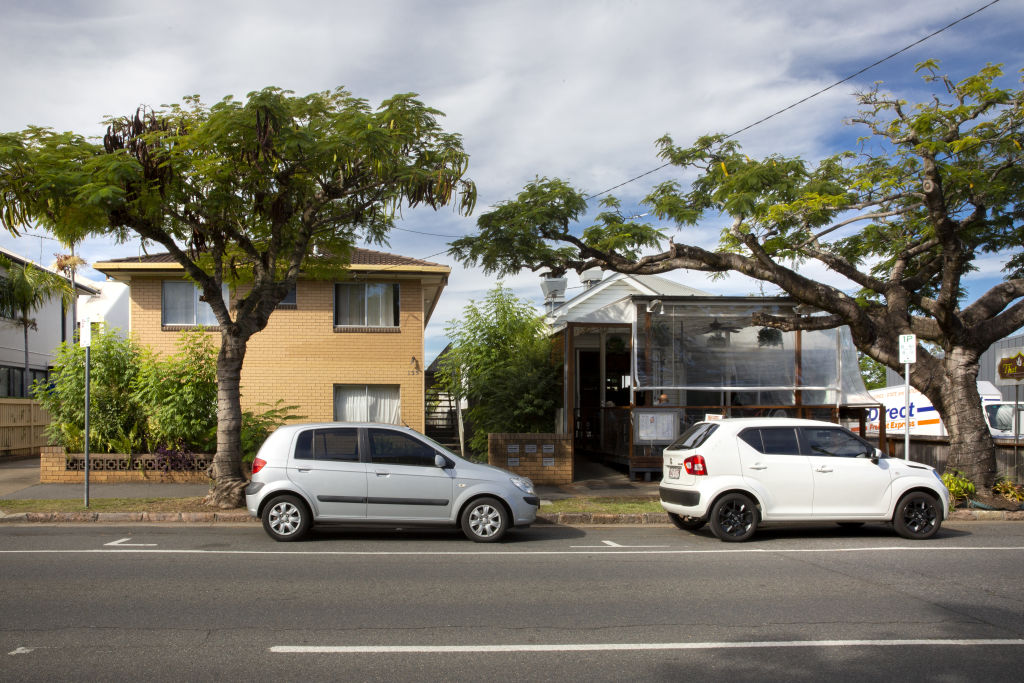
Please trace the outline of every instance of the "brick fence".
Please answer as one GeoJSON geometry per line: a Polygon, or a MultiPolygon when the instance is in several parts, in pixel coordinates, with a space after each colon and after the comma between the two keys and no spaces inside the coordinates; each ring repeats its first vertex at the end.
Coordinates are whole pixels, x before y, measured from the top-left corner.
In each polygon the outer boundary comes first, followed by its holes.
{"type": "MultiPolygon", "coordinates": [[[[207,483],[211,481],[205,472],[205,465],[201,460],[210,456],[200,456],[201,469],[188,471],[162,471],[156,468],[157,463],[154,456],[146,454],[140,455],[104,454],[90,456],[90,483],[123,483],[138,482],[161,483],[207,483]]],[[[77,465],[84,456],[80,454],[68,455],[63,447],[55,446],[43,446],[40,452],[40,483],[84,483],[84,470],[77,465]]]]}
{"type": "Polygon", "coordinates": [[[572,441],[570,435],[537,433],[525,433],[521,434],[488,434],[488,463],[492,465],[529,478],[536,484],[545,485],[560,485],[572,483],[574,474],[572,441]]]}

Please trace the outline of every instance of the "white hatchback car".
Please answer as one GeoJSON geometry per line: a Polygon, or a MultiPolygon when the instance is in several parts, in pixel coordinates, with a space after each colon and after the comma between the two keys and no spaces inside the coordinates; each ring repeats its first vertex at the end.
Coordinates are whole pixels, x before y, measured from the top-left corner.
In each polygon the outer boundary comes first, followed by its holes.
{"type": "Polygon", "coordinates": [[[950,495],[937,472],[928,465],[885,457],[880,450],[841,426],[825,422],[784,418],[739,418],[697,423],[664,451],[664,472],[660,490],[660,502],[677,528],[694,531],[707,524],[721,541],[746,541],[760,524],[827,521],[853,526],[869,522],[890,522],[901,537],[924,540],[933,536],[949,513],[950,495]]]}

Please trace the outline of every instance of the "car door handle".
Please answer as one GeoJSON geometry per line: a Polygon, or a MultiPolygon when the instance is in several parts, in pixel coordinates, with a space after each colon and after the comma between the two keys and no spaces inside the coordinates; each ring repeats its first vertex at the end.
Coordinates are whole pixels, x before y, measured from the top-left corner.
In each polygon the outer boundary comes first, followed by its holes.
{"type": "Polygon", "coordinates": [[[311,468],[297,468],[299,472],[306,473],[310,472],[311,470],[311,468]]]}
{"type": "Polygon", "coordinates": [[[832,467],[826,466],[820,466],[815,469],[816,472],[825,473],[829,473],[834,471],[832,467]]]}
{"type": "Polygon", "coordinates": [[[766,465],[762,463],[756,463],[749,466],[748,469],[757,470],[762,470],[767,469],[767,465],[766,465]]]}
{"type": "Polygon", "coordinates": [[[391,473],[388,471],[375,471],[376,476],[381,477],[385,477],[390,476],[391,473]]]}

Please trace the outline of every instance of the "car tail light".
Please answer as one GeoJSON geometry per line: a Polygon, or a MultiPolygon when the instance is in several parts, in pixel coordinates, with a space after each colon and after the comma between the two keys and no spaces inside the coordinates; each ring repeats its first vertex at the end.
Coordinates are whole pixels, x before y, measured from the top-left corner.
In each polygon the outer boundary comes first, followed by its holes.
{"type": "Polygon", "coordinates": [[[687,458],[683,461],[683,465],[687,473],[694,476],[708,476],[705,459],[700,455],[695,455],[687,458]]]}
{"type": "Polygon", "coordinates": [[[258,457],[254,459],[252,465],[252,474],[256,474],[266,465],[266,461],[258,457]]]}

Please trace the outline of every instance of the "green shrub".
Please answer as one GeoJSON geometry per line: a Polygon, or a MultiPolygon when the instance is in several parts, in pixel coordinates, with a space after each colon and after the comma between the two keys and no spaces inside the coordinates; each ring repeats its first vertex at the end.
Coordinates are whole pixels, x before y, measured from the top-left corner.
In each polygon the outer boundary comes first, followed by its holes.
{"type": "MultiPolygon", "coordinates": [[[[289,421],[306,419],[305,417],[293,414],[298,406],[282,406],[283,400],[278,400],[275,405],[262,412],[256,413],[249,411],[245,411],[242,417],[241,440],[242,460],[247,463],[251,463],[260,447],[273,430],[289,421]]],[[[261,403],[257,406],[267,406],[268,404],[261,403]]]]}
{"type": "Polygon", "coordinates": [[[161,448],[212,453],[216,446],[217,404],[216,349],[201,327],[181,333],[178,345],[179,351],[173,355],[158,355],[148,350],[140,356],[140,366],[133,384],[134,397],[148,420],[147,441],[151,451],[161,448]]]}
{"type": "Polygon", "coordinates": [[[1012,480],[1006,477],[1000,477],[993,487],[993,493],[1002,497],[1011,502],[1024,502],[1024,486],[1015,485],[1012,480]]]}
{"type": "MultiPolygon", "coordinates": [[[[90,450],[97,453],[138,453],[144,451],[169,454],[213,453],[216,449],[217,405],[216,348],[201,327],[181,333],[177,354],[163,356],[135,344],[111,331],[102,330],[93,336],[90,355],[90,450]]],[[[34,385],[35,396],[53,418],[45,433],[52,443],[63,446],[70,452],[81,452],[84,447],[84,350],[76,344],[60,344],[50,381],[34,385]]],[[[241,445],[244,460],[250,462],[269,434],[281,424],[304,417],[293,414],[298,406],[284,406],[282,400],[262,411],[245,411],[242,416],[241,445]]]]}
{"type": "MultiPolygon", "coordinates": [[[[140,350],[130,339],[121,338],[114,330],[102,328],[93,335],[90,354],[90,450],[99,453],[136,453],[140,451],[145,430],[145,418],[130,388],[138,371],[140,350]]],[[[51,415],[51,423],[45,430],[50,441],[73,452],[81,452],[84,446],[85,390],[85,350],[76,343],[63,343],[58,346],[49,382],[37,381],[33,386],[33,395],[51,415]]]]}
{"type": "Polygon", "coordinates": [[[943,473],[942,478],[943,483],[949,491],[954,505],[960,502],[963,502],[975,495],[976,491],[975,485],[971,480],[964,477],[960,471],[954,470],[955,471],[943,473]]]}

